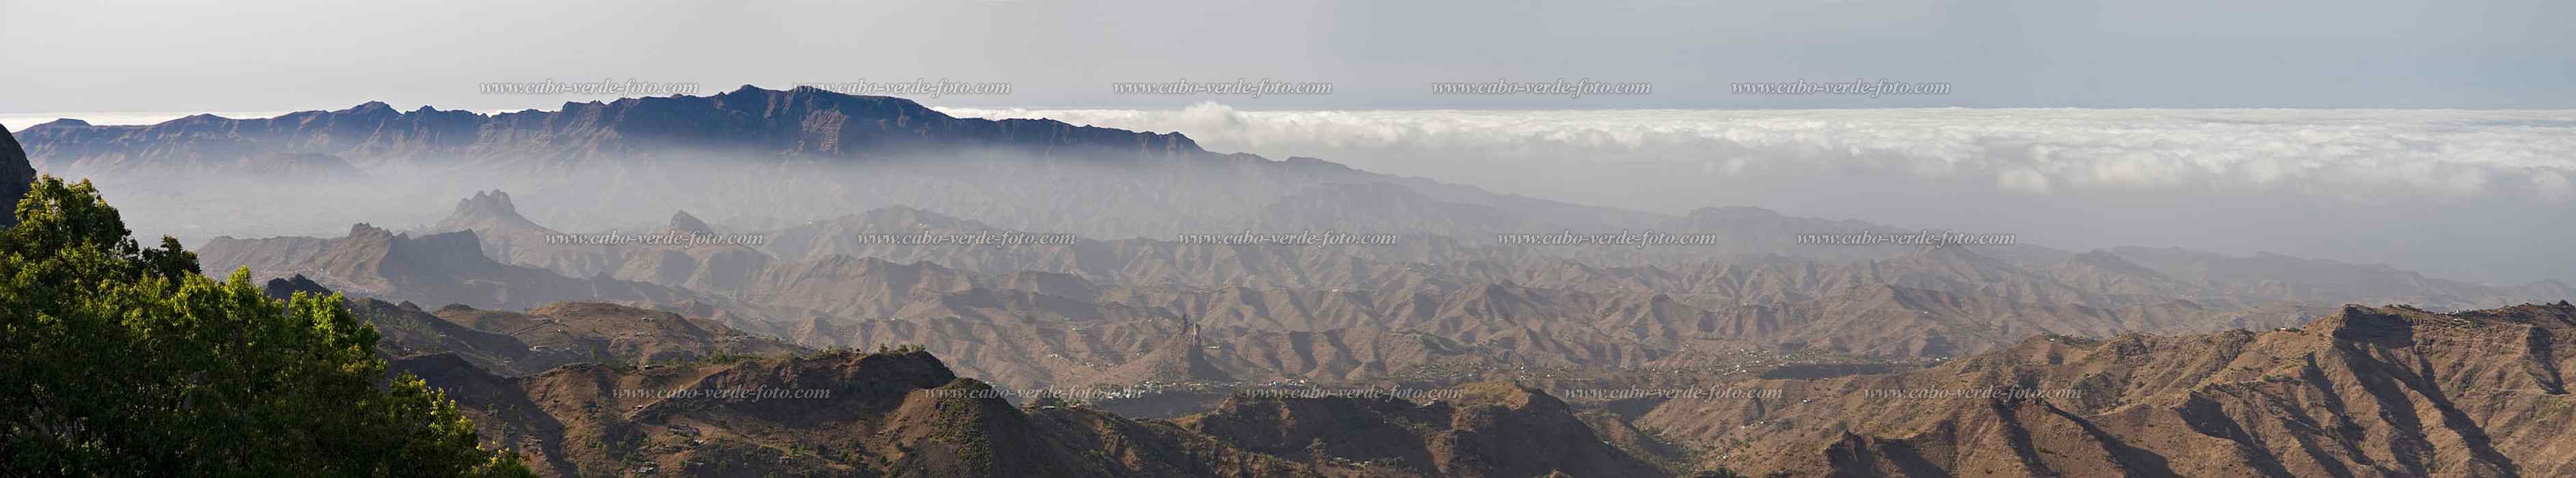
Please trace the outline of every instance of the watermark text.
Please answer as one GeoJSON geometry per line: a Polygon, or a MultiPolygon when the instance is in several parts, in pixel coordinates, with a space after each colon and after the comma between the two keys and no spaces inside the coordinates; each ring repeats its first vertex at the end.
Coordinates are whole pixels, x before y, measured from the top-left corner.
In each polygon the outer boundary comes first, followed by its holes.
{"type": "Polygon", "coordinates": [[[593,234],[547,234],[543,236],[544,243],[552,245],[664,245],[686,247],[702,245],[734,245],[753,246],[767,244],[767,239],[765,234],[722,234],[705,231],[683,231],[675,230],[653,233],[623,234],[613,230],[607,233],[593,234]]]}
{"type": "Polygon", "coordinates": [[[1123,82],[1110,84],[1111,94],[1198,95],[1242,95],[1256,98],[1265,95],[1312,95],[1333,93],[1335,84],[1327,82],[1294,82],[1280,81],[1264,78],[1258,80],[1238,79],[1231,81],[1198,82],[1184,78],[1176,81],[1166,82],[1123,82]]]}
{"type": "Polygon", "coordinates": [[[1225,234],[1178,234],[1178,241],[1183,244],[1250,245],[1292,245],[1315,246],[1342,245],[1393,245],[1401,241],[1398,234],[1360,234],[1344,233],[1333,230],[1326,230],[1319,233],[1309,230],[1287,233],[1258,233],[1246,230],[1239,233],[1225,234]]]}
{"type": "Polygon", "coordinates": [[[734,388],[712,389],[698,388],[642,389],[622,388],[614,389],[612,395],[621,399],[706,399],[758,401],[764,399],[830,399],[831,389],[797,389],[756,387],[751,388],[734,388]]]}
{"type": "Polygon", "coordinates": [[[1606,82],[1584,78],[1571,81],[1561,78],[1550,81],[1523,82],[1500,79],[1489,82],[1440,82],[1430,83],[1431,93],[1443,95],[1460,94],[1485,95],[1548,95],[1578,98],[1587,95],[1626,95],[1649,94],[1653,92],[1653,84],[1642,82],[1606,82]]]}
{"type": "Polygon", "coordinates": [[[1730,89],[1733,94],[1796,95],[1821,94],[1850,95],[1865,95],[1875,98],[1885,95],[1944,95],[1952,93],[1951,83],[1910,83],[1884,79],[1874,80],[1856,79],[1850,82],[1808,82],[1804,78],[1789,82],[1733,83],[1730,89]]]}
{"type": "Polygon", "coordinates": [[[935,98],[945,95],[999,95],[1012,93],[1014,84],[1006,82],[965,82],[942,78],[934,80],[918,78],[910,81],[884,82],[874,82],[863,79],[857,81],[796,83],[794,87],[811,87],[843,94],[860,95],[927,97],[935,98]]]}
{"type": "Polygon", "coordinates": [[[1077,234],[1044,233],[1031,233],[1012,230],[1004,230],[997,233],[989,230],[980,230],[973,232],[941,232],[925,229],[916,233],[860,233],[855,236],[860,244],[877,245],[944,245],[989,246],[995,247],[1025,245],[1073,245],[1081,239],[1077,234]]]}
{"type": "Polygon", "coordinates": [[[551,79],[533,82],[514,82],[480,83],[477,88],[481,94],[585,95],[647,96],[687,95],[699,93],[702,89],[698,83],[662,83],[631,79],[620,81],[606,78],[596,82],[561,82],[551,79]]]}
{"type": "Polygon", "coordinates": [[[1799,234],[1795,236],[1796,243],[1803,245],[1928,245],[1937,247],[1949,245],[2015,245],[2017,240],[2014,234],[1970,234],[1947,230],[1941,231],[1922,230],[1910,233],[1877,234],[1864,230],[1856,233],[1838,234],[1799,234]]]}

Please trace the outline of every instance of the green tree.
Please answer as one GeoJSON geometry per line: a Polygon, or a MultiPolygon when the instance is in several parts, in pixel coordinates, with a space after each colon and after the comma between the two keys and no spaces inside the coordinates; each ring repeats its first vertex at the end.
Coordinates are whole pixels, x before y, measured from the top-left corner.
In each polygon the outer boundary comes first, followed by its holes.
{"type": "Polygon", "coordinates": [[[0,232],[0,475],[307,476],[530,476],[514,455],[479,448],[474,427],[443,394],[408,374],[388,379],[386,363],[374,355],[378,334],[345,309],[342,296],[299,295],[284,301],[268,299],[241,269],[221,283],[201,275],[195,255],[167,236],[154,248],[142,247],[87,180],[73,185],[49,176],[39,179],[14,209],[18,224],[0,232]]]}

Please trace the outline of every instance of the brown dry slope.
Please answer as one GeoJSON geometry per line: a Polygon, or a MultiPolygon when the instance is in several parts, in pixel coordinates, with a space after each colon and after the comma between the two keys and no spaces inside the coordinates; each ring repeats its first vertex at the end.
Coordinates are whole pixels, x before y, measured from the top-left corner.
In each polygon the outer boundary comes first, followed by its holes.
{"type": "Polygon", "coordinates": [[[1613,446],[1582,421],[1567,404],[1540,391],[1508,383],[1485,382],[1456,388],[1463,395],[1426,402],[1381,398],[1368,399],[1230,398],[1210,413],[1182,418],[1181,425],[1254,451],[1291,458],[1320,466],[1345,463],[1373,476],[1525,477],[1563,473],[1579,476],[1659,476],[1672,474],[1613,446]]]}
{"type": "Polygon", "coordinates": [[[397,361],[397,366],[448,390],[477,422],[485,438],[523,452],[542,473],[565,476],[669,473],[691,476],[1313,476],[1312,469],[1274,457],[1249,452],[1163,422],[1139,422],[1100,412],[1075,409],[1020,409],[997,398],[977,398],[984,384],[956,377],[928,353],[877,353],[833,352],[810,358],[762,359],[638,370],[596,365],[572,365],[529,377],[505,378],[488,374],[446,354],[397,361]],[[745,397],[675,396],[649,391],[670,390],[773,390],[797,395],[745,397]]]}
{"type": "Polygon", "coordinates": [[[2576,306],[2563,302],[2442,315],[2404,306],[2352,307],[2294,329],[2170,337],[2131,334],[2105,340],[2050,336],[1921,371],[1809,381],[1786,380],[1733,384],[1747,389],[1785,389],[1783,399],[1670,400],[1643,416],[1639,423],[1706,446],[1709,462],[1757,474],[1862,476],[2043,475],[2100,476],[2571,476],[2576,467],[2576,396],[2568,395],[2563,370],[2576,366],[2576,306]],[[1977,390],[2020,390],[2028,393],[1978,394],[1977,390]]]}
{"type": "MultiPolygon", "coordinates": [[[[725,357],[803,354],[811,350],[777,339],[755,336],[718,323],[659,310],[604,303],[562,302],[521,312],[480,310],[454,303],[432,313],[410,302],[392,303],[372,298],[356,298],[347,300],[347,308],[381,334],[377,353],[387,359],[438,353],[452,354],[478,368],[512,376],[533,374],[580,361],[634,366],[658,362],[682,362],[725,357]]],[[[334,292],[305,276],[270,279],[264,293],[281,300],[297,294],[330,295],[334,292]]]]}
{"type": "Polygon", "coordinates": [[[478,310],[455,304],[436,311],[437,318],[485,331],[509,335],[541,351],[573,356],[583,361],[632,364],[700,360],[729,355],[767,356],[807,352],[805,348],[774,339],[752,335],[712,322],[668,312],[607,303],[559,302],[521,312],[478,310]]]}
{"type": "Polygon", "coordinates": [[[809,352],[806,348],[774,339],[752,335],[715,323],[667,312],[614,304],[569,302],[548,305],[523,312],[479,310],[455,304],[430,312],[408,302],[394,304],[371,298],[349,299],[348,308],[383,334],[378,353],[389,358],[441,353],[451,353],[479,368],[510,376],[537,374],[558,366],[583,362],[637,366],[661,362],[682,362],[741,356],[774,356],[809,352]]]}
{"type": "Polygon", "coordinates": [[[1340,397],[1237,399],[1215,413],[1176,422],[1132,419],[1096,410],[1053,406],[1014,407],[980,381],[957,377],[926,352],[863,353],[840,351],[799,358],[768,358],[641,368],[579,363],[524,377],[494,376],[449,353],[396,360],[396,371],[412,373],[443,389],[472,417],[489,444],[520,451],[541,473],[560,476],[633,475],[725,476],[1411,476],[1664,476],[1671,475],[1597,434],[1564,403],[1533,389],[1493,382],[1464,387],[1464,395],[1441,403],[1340,397]],[[722,391],[755,391],[727,397],[722,391]]]}

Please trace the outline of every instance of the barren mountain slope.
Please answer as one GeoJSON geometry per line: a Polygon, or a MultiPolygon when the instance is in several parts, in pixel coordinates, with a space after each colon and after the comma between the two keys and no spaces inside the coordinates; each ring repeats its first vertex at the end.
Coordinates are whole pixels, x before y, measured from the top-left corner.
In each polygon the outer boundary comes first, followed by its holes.
{"type": "Polygon", "coordinates": [[[2399,306],[2376,308],[2353,306],[2295,329],[2170,337],[2132,334],[2106,340],[2048,337],[1919,371],[1810,381],[1784,380],[1733,384],[1740,388],[1785,390],[1784,399],[1668,400],[1638,421],[1684,440],[1710,446],[1710,461],[1748,472],[1796,475],[1952,475],[2007,474],[2251,476],[2559,476],[2576,472],[2567,437],[2575,405],[2560,371],[2576,364],[2576,307],[2563,303],[2444,314],[2399,306]],[[1989,397],[1982,390],[2022,390],[1989,397]]]}

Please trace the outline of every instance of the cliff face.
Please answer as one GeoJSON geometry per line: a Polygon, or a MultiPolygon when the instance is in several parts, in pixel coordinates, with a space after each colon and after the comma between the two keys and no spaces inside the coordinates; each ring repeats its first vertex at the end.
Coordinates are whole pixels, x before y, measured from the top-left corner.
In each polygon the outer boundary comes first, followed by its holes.
{"type": "Polygon", "coordinates": [[[36,173],[19,143],[7,130],[6,125],[0,125],[0,227],[14,225],[16,218],[14,212],[15,204],[28,190],[35,177],[36,173]]]}

